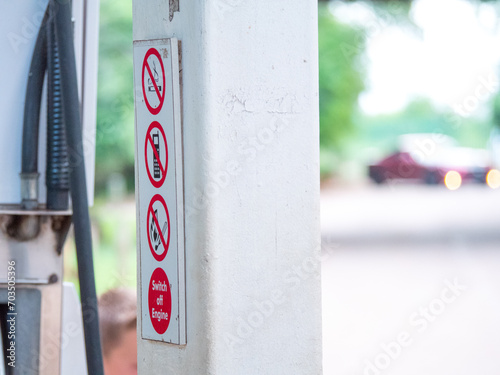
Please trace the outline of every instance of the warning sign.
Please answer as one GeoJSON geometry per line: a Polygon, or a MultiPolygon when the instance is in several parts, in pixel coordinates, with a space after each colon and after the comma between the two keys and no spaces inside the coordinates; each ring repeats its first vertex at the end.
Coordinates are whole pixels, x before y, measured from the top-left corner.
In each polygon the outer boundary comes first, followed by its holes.
{"type": "Polygon", "coordinates": [[[157,121],[153,121],[150,125],[146,133],[144,150],[145,148],[145,159],[147,174],[153,186],[157,188],[161,187],[165,180],[168,166],[168,147],[165,133],[161,125],[157,121]]]}
{"type": "Polygon", "coordinates": [[[145,55],[142,68],[142,88],[146,106],[151,113],[155,115],[161,111],[165,98],[165,72],[161,56],[156,48],[150,48],[145,55]]]}
{"type": "Polygon", "coordinates": [[[156,268],[153,272],[149,285],[148,294],[149,315],[153,327],[157,333],[161,334],[165,333],[169,326],[171,315],[172,299],[170,286],[168,278],[164,270],[160,268],[156,268]]]}
{"type": "Polygon", "coordinates": [[[158,261],[162,261],[165,257],[168,251],[170,239],[170,221],[168,209],[164,199],[162,196],[157,194],[152,199],[149,206],[148,213],[147,225],[149,246],[154,258],[158,261]]]}
{"type": "Polygon", "coordinates": [[[183,152],[181,106],[179,41],[175,38],[134,41],[134,65],[136,184],[139,265],[139,293],[140,339],[180,345],[187,343],[185,255],[183,152]]]}

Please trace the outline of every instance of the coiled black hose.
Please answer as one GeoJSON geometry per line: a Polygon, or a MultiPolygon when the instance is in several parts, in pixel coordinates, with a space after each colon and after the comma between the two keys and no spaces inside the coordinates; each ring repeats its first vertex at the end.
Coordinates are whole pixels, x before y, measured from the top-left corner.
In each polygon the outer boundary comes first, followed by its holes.
{"type": "Polygon", "coordinates": [[[47,24],[47,79],[48,83],[47,120],[47,162],[46,175],[47,197],[47,209],[52,210],[65,210],[68,208],[69,186],[69,166],[65,127],[64,122],[63,99],[61,75],[61,64],[59,54],[59,49],[55,39],[55,30],[54,17],[51,16],[47,24]]]}

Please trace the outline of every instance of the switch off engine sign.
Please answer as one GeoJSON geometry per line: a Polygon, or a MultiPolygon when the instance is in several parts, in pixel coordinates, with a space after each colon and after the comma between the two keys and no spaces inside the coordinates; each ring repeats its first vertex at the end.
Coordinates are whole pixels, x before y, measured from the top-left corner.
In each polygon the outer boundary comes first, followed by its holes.
{"type": "Polygon", "coordinates": [[[163,334],[168,328],[170,322],[171,306],[172,302],[169,281],[163,269],[158,268],[152,273],[148,291],[148,303],[149,313],[152,319],[152,323],[155,330],[158,334],[163,334]]]}
{"type": "Polygon", "coordinates": [[[184,217],[182,136],[181,129],[181,104],[179,74],[180,69],[179,62],[178,39],[165,39],[134,42],[134,73],[136,128],[136,169],[137,193],[136,198],[138,234],[139,268],[141,331],[141,338],[179,345],[186,344],[184,217]]]}

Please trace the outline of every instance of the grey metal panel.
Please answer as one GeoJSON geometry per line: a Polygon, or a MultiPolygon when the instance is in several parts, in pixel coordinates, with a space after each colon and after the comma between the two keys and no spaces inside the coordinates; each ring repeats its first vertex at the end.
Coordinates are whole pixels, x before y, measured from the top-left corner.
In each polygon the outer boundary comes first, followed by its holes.
{"type": "MultiPolygon", "coordinates": [[[[7,366],[7,374],[18,375],[39,375],[39,369],[40,337],[41,307],[41,293],[38,289],[22,288],[17,288],[15,301],[16,315],[7,316],[7,315],[2,316],[2,319],[15,317],[15,344],[16,348],[15,355],[15,366],[12,371],[11,367],[7,366]]],[[[7,304],[7,288],[0,288],[0,304],[4,305],[7,304]]],[[[3,345],[8,347],[7,342],[3,345]]]]}

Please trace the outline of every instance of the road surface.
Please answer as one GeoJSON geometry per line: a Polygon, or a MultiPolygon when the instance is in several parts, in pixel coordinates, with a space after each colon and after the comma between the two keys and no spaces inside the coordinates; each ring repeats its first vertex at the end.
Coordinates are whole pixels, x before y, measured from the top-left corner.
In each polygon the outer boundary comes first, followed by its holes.
{"type": "Polygon", "coordinates": [[[492,190],[484,186],[464,186],[455,192],[439,187],[397,184],[393,186],[371,186],[322,190],[321,211],[323,244],[322,255],[324,375],[377,375],[381,374],[414,375],[499,375],[500,369],[500,190],[492,190]]]}

